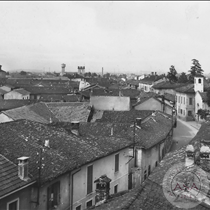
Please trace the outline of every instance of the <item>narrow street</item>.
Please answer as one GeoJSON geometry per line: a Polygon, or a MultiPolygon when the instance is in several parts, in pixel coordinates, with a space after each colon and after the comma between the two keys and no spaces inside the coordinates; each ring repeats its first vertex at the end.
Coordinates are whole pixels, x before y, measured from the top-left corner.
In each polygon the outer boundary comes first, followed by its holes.
{"type": "Polygon", "coordinates": [[[173,143],[170,151],[173,151],[178,149],[185,145],[187,145],[196,134],[198,131],[201,125],[194,121],[190,122],[186,122],[179,119],[177,119],[177,126],[178,127],[174,128],[173,143]]]}

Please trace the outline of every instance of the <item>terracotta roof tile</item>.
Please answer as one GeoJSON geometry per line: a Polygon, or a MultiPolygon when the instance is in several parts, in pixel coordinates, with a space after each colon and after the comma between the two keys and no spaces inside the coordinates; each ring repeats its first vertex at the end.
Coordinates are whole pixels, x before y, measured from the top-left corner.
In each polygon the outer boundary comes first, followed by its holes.
{"type": "Polygon", "coordinates": [[[50,103],[46,103],[46,104],[49,109],[59,121],[67,122],[75,120],[77,120],[81,122],[87,122],[91,111],[90,104],[87,102],[54,102],[56,103],[51,102],[50,103]]]}
{"type": "Polygon", "coordinates": [[[15,163],[17,162],[17,157],[26,156],[30,157],[29,166],[29,171],[35,179],[38,175],[39,155],[43,149],[42,156],[43,158],[42,163],[44,166],[41,172],[41,179],[42,183],[52,179],[68,171],[70,171],[93,161],[130,146],[132,143],[123,138],[107,137],[102,138],[89,136],[83,137],[79,137],[71,134],[62,128],[43,124],[25,120],[21,120],[0,124],[0,134],[3,138],[0,138],[0,150],[2,155],[3,155],[11,161],[15,163]],[[44,148],[44,144],[45,140],[49,140],[50,148],[44,148]]]}

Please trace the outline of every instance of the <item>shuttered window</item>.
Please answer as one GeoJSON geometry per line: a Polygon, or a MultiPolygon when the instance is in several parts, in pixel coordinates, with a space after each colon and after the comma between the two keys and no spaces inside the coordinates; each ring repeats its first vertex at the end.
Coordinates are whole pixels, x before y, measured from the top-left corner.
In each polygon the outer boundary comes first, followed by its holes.
{"type": "Polygon", "coordinates": [[[118,172],[119,170],[119,154],[116,154],[115,157],[115,172],[118,172]]]}
{"type": "Polygon", "coordinates": [[[93,186],[93,165],[89,166],[87,168],[87,194],[91,193],[93,189],[92,190],[93,186]]]}

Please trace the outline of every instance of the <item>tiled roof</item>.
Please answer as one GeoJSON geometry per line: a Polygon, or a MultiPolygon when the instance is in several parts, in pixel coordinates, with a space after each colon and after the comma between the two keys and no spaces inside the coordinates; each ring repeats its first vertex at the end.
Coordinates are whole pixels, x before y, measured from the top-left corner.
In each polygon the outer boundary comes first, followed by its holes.
{"type": "Polygon", "coordinates": [[[39,99],[39,101],[48,102],[62,102],[60,101],[69,102],[78,102],[80,97],[78,96],[80,95],[42,95],[39,99]]]}
{"type": "Polygon", "coordinates": [[[200,92],[199,90],[199,93],[203,101],[203,102],[207,102],[207,92],[200,92]]]}
{"type": "MultiPolygon", "coordinates": [[[[164,196],[162,186],[163,178],[170,167],[175,164],[180,162],[184,162],[186,146],[185,146],[180,149],[170,153],[168,153],[160,163],[158,167],[156,167],[152,173],[146,181],[140,186],[136,188],[121,196],[114,198],[107,203],[100,206],[96,207],[96,209],[106,210],[116,210],[114,209],[123,210],[125,209],[130,210],[140,210],[138,209],[146,210],[148,209],[155,210],[159,209],[164,210],[172,209],[173,210],[178,210],[183,208],[178,208],[171,204],[164,196]]],[[[205,140],[210,140],[210,123],[204,123],[196,135],[189,144],[193,144],[194,146],[199,145],[200,140],[204,139],[205,140]]],[[[190,209],[195,210],[206,210],[210,208],[204,203],[200,203],[202,204],[190,209]]],[[[208,167],[204,164],[201,164],[200,167],[204,170],[208,172],[210,171],[208,167]]]]}
{"type": "Polygon", "coordinates": [[[157,89],[173,89],[183,86],[187,85],[186,84],[178,83],[174,83],[166,81],[162,81],[164,82],[161,82],[152,86],[154,87],[152,88],[157,89]]]}
{"type": "MultiPolygon", "coordinates": [[[[168,134],[171,130],[172,124],[171,118],[167,115],[160,112],[156,112],[156,116],[151,116],[142,121],[141,128],[136,127],[135,134],[135,141],[137,146],[140,146],[146,148],[146,149],[151,147],[165,139],[168,134]]],[[[124,137],[133,141],[133,121],[129,121],[119,122],[114,121],[114,122],[110,120],[111,121],[105,122],[104,122],[81,123],[80,128],[81,135],[86,136],[84,135],[103,136],[111,136],[111,129],[113,133],[113,136],[120,137],[124,137]]]]}
{"type": "Polygon", "coordinates": [[[186,93],[193,93],[194,94],[195,93],[194,88],[194,84],[186,84],[188,85],[184,86],[174,89],[177,91],[175,92],[186,93]]]}
{"type": "Polygon", "coordinates": [[[6,91],[0,88],[0,95],[3,95],[9,91],[6,91]]]}
{"type": "MultiPolygon", "coordinates": [[[[140,91],[135,89],[120,89],[122,90],[116,89],[105,89],[99,88],[101,89],[97,88],[99,89],[93,89],[92,94],[94,96],[119,96],[120,94],[120,90],[122,95],[123,96],[128,97],[132,98],[132,99],[137,97],[140,93],[140,91]]],[[[80,93],[85,96],[88,97],[90,97],[90,92],[91,94],[90,90],[86,90],[88,91],[81,91],[80,93]]]]}
{"type": "Polygon", "coordinates": [[[148,76],[141,80],[140,81],[139,83],[149,84],[153,84],[152,83],[164,78],[164,75],[152,75],[148,76]]]}
{"type": "Polygon", "coordinates": [[[140,97],[140,101],[134,104],[133,106],[136,106],[146,101],[151,98],[156,98],[157,96],[157,94],[153,92],[140,92],[139,99],[140,97]]]}
{"type": "Polygon", "coordinates": [[[75,120],[77,120],[81,122],[87,122],[90,114],[91,109],[90,108],[90,104],[87,102],[48,102],[50,103],[46,103],[46,104],[49,109],[59,121],[67,122],[75,120]]]}
{"type": "Polygon", "coordinates": [[[175,95],[167,93],[164,93],[165,100],[166,100],[170,101],[175,102],[175,95]]]}
{"type": "Polygon", "coordinates": [[[1,182],[0,189],[0,197],[17,189],[24,186],[25,185],[29,184],[30,181],[25,181],[21,180],[18,176],[18,166],[13,163],[6,158],[2,155],[0,153],[0,184],[1,182]]]}
{"type": "Polygon", "coordinates": [[[50,121],[58,121],[58,119],[56,118],[45,104],[46,103],[37,103],[30,105],[8,110],[7,111],[3,111],[3,113],[14,120],[24,119],[31,120],[36,122],[45,123],[50,123],[50,121]]]}
{"type": "Polygon", "coordinates": [[[0,111],[12,109],[26,105],[32,104],[36,102],[37,101],[31,100],[21,100],[12,99],[8,100],[0,100],[0,111]]]}
{"type": "Polygon", "coordinates": [[[70,88],[58,87],[41,87],[29,86],[24,88],[32,94],[41,94],[39,95],[46,94],[69,94],[71,93],[71,89],[70,88]]]}
{"type": "Polygon", "coordinates": [[[1,154],[16,164],[18,158],[22,156],[26,156],[30,157],[29,162],[29,171],[35,179],[38,175],[38,170],[40,155],[42,150],[42,161],[43,167],[41,171],[41,182],[43,183],[52,179],[68,171],[76,169],[85,164],[87,164],[95,160],[111,154],[132,145],[132,143],[127,140],[122,138],[110,137],[98,138],[100,137],[79,137],[69,133],[65,129],[26,120],[19,120],[0,124],[0,148],[1,154]],[[45,140],[49,140],[49,148],[43,147],[45,140]]]}
{"type": "Polygon", "coordinates": [[[30,92],[27,91],[21,88],[22,89],[14,89],[13,91],[18,93],[24,96],[25,95],[30,95],[30,92]]]}
{"type": "Polygon", "coordinates": [[[109,122],[128,123],[132,122],[137,118],[142,118],[142,120],[151,115],[152,113],[152,111],[150,110],[136,110],[132,109],[129,111],[104,111],[102,117],[102,118],[96,120],[99,122],[109,122]]]}

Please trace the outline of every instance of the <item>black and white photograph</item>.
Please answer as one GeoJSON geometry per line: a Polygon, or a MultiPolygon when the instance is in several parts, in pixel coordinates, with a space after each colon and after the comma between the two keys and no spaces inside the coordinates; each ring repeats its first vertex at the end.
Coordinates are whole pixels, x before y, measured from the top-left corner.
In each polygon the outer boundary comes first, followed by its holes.
{"type": "Polygon", "coordinates": [[[0,210],[187,210],[210,210],[210,1],[0,1],[0,8],[0,210]]]}

